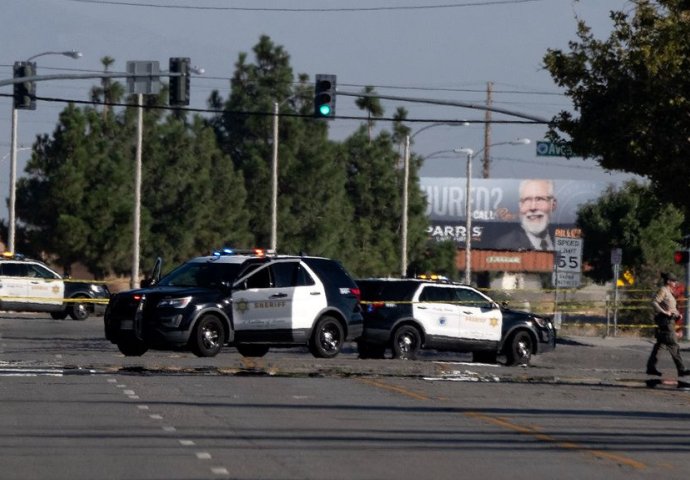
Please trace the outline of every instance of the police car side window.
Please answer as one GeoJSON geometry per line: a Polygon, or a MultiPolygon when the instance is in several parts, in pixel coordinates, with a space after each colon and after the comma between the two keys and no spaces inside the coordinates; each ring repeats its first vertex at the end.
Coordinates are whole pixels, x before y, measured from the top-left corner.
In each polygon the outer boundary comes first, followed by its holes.
{"type": "Polygon", "coordinates": [[[272,265],[271,267],[273,278],[275,288],[279,288],[314,285],[315,283],[313,279],[305,269],[301,265],[298,261],[294,261],[292,262],[278,262],[272,265]]]}
{"type": "Polygon", "coordinates": [[[450,302],[454,300],[451,289],[432,286],[425,286],[420,296],[420,301],[431,302],[450,302]]]}
{"type": "Polygon", "coordinates": [[[315,282],[311,275],[306,270],[303,266],[298,264],[296,272],[295,286],[308,286],[315,285],[315,282]]]}
{"type": "Polygon", "coordinates": [[[476,292],[468,289],[459,288],[455,290],[456,301],[468,306],[475,307],[484,307],[489,303],[486,298],[485,298],[476,292]]]}
{"type": "Polygon", "coordinates": [[[262,268],[247,278],[246,283],[246,289],[263,288],[271,288],[272,286],[271,278],[269,268],[262,268]]]}
{"type": "Polygon", "coordinates": [[[295,275],[298,264],[297,262],[279,262],[272,265],[271,267],[274,280],[274,288],[280,288],[290,287],[294,286],[295,275]]]}
{"type": "Polygon", "coordinates": [[[39,265],[28,265],[28,272],[30,276],[47,279],[55,279],[58,277],[54,273],[47,269],[39,265]]]}
{"type": "Polygon", "coordinates": [[[2,266],[2,275],[6,276],[15,277],[26,277],[27,275],[26,265],[17,263],[4,263],[2,266]]]}

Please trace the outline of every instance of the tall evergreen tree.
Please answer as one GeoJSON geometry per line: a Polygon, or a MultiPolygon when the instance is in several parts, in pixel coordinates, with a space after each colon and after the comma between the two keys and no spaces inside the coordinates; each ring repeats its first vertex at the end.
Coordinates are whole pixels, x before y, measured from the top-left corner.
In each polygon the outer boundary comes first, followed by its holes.
{"type": "Polygon", "coordinates": [[[379,118],[383,116],[385,111],[381,104],[380,99],[375,96],[375,90],[373,86],[366,86],[362,92],[366,96],[359,97],[355,103],[361,110],[366,111],[368,116],[367,127],[368,137],[370,142],[372,141],[373,129],[375,122],[374,118],[379,118]]]}
{"type": "Polygon", "coordinates": [[[123,242],[121,236],[112,233],[121,231],[126,224],[121,223],[131,210],[130,192],[127,181],[130,177],[124,147],[126,143],[121,129],[106,128],[109,122],[103,122],[101,115],[92,108],[80,109],[70,105],[61,114],[59,123],[51,138],[45,135],[37,140],[31,160],[27,163],[26,176],[18,181],[17,206],[18,216],[26,226],[26,234],[33,251],[57,256],[56,262],[67,269],[73,262],[82,261],[96,276],[102,276],[112,270],[124,267],[125,258],[122,252],[128,242],[123,242]]]}
{"type": "MultiPolygon", "coordinates": [[[[243,174],[248,195],[247,205],[252,215],[250,219],[250,229],[254,235],[256,246],[270,246],[271,206],[271,170],[274,102],[278,102],[289,111],[292,94],[293,73],[289,63],[289,56],[282,47],[274,44],[265,34],[254,48],[255,63],[249,63],[247,53],[241,53],[235,67],[235,72],[231,81],[231,93],[224,106],[224,112],[210,122],[214,125],[222,150],[231,157],[236,166],[243,174]]],[[[213,92],[211,100],[217,104],[220,100],[219,93],[213,92]]]]}

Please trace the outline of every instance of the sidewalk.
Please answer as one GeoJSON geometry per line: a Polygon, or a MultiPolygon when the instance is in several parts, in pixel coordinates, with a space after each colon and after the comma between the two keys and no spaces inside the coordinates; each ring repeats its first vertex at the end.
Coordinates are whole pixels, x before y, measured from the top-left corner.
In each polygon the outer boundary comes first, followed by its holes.
{"type": "MultiPolygon", "coordinates": [[[[620,348],[633,347],[637,348],[642,347],[651,347],[656,341],[652,338],[632,336],[609,336],[605,337],[599,336],[587,336],[566,334],[559,338],[559,342],[564,344],[573,343],[584,345],[602,347],[620,348]]],[[[690,343],[680,340],[681,350],[686,346],[690,347],[690,343]]]]}

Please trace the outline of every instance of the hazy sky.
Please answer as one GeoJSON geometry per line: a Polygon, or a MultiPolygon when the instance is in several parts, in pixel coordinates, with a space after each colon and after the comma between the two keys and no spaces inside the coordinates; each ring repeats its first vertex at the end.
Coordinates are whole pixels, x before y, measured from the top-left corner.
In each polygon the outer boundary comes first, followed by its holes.
{"type": "MultiPolygon", "coordinates": [[[[218,89],[225,98],[239,52],[249,52],[263,33],[288,51],[295,74],[336,73],[339,91],[356,91],[372,84],[381,94],[481,103],[486,99],[487,82],[493,82],[494,106],[549,118],[570,105],[543,68],[542,60],[547,48],[567,48],[568,41],[575,39],[576,17],[584,19],[599,37],[607,36],[611,29],[610,10],[631,10],[632,2],[619,0],[167,0],[2,0],[0,27],[0,79],[12,78],[12,63],[46,51],[80,50],[84,56],[78,60],[56,55],[38,57],[38,74],[102,71],[100,59],[106,55],[115,58],[114,71],[124,71],[128,60],[157,60],[166,70],[169,57],[187,56],[206,73],[192,79],[192,107],[204,107],[211,90],[218,89]]],[[[494,146],[491,177],[521,178],[533,176],[618,182],[627,176],[606,174],[591,161],[536,157],[534,141],[544,138],[545,126],[493,124],[491,142],[502,142],[525,136],[534,142],[528,146],[494,146]]],[[[482,148],[485,128],[479,124],[463,127],[440,126],[426,130],[414,138],[413,150],[420,155],[461,147],[482,148]]],[[[51,133],[64,103],[39,102],[37,111],[19,111],[19,144],[30,147],[37,133],[51,133]]],[[[410,118],[437,120],[484,120],[483,111],[392,101],[382,101],[389,117],[399,105],[408,109],[410,118]]],[[[88,100],[88,90],[97,80],[59,80],[37,84],[37,96],[88,100]]],[[[451,153],[440,153],[427,160],[422,175],[465,176],[464,158],[451,153]]],[[[0,98],[0,168],[9,173],[11,98],[0,98]]],[[[337,120],[331,122],[331,138],[339,139],[351,134],[361,121],[337,120]]],[[[362,115],[351,97],[338,96],[338,115],[362,115]]],[[[7,197],[7,175],[0,175],[0,196],[7,197]]],[[[29,152],[21,151],[19,157],[21,169],[29,152]]],[[[11,87],[2,87],[0,93],[11,94],[11,87]]],[[[412,125],[415,132],[426,124],[412,125]]],[[[494,114],[494,120],[509,118],[494,114]]],[[[477,161],[474,172],[481,171],[477,161]]]]}

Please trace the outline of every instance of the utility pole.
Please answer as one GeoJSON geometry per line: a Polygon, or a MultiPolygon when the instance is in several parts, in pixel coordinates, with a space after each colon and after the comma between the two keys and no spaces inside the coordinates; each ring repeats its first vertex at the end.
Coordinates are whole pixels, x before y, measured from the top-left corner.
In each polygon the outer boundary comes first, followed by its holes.
{"type": "Polygon", "coordinates": [[[492,96],[493,82],[487,82],[487,95],[485,115],[484,145],[483,167],[482,174],[483,178],[490,178],[490,158],[491,136],[491,126],[492,114],[491,110],[492,104],[492,96]]]}

